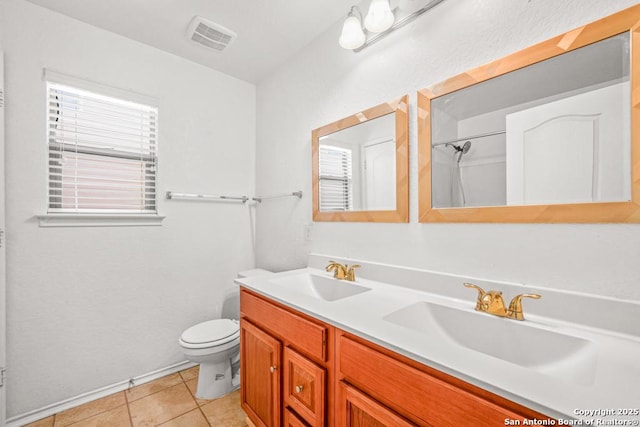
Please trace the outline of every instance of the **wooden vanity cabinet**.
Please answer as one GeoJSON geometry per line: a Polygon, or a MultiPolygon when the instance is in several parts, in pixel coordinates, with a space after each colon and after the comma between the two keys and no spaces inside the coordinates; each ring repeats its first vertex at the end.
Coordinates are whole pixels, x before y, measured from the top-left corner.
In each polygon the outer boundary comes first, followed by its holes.
{"type": "Polygon", "coordinates": [[[461,426],[490,427],[505,425],[506,420],[519,420],[522,426],[525,419],[547,420],[548,417],[485,390],[403,356],[354,335],[341,331],[314,318],[243,288],[241,288],[241,405],[257,427],[299,426],[376,427],[391,426],[398,427],[419,426],[438,427],[461,426]]]}
{"type": "Polygon", "coordinates": [[[243,288],[240,295],[241,318],[241,405],[252,421],[261,427],[300,426],[322,427],[333,424],[328,407],[333,392],[327,386],[333,382],[331,377],[333,361],[332,354],[333,328],[311,317],[293,310],[243,288]]]}
{"type": "Polygon", "coordinates": [[[410,425],[440,427],[457,426],[491,427],[505,425],[505,420],[518,420],[524,425],[524,419],[548,420],[546,416],[494,394],[360,338],[338,330],[336,335],[337,343],[336,374],[341,383],[338,401],[338,426],[347,426],[410,425]],[[353,414],[349,413],[349,406],[352,413],[376,416],[392,421],[382,424],[366,421],[350,424],[353,414]]]}

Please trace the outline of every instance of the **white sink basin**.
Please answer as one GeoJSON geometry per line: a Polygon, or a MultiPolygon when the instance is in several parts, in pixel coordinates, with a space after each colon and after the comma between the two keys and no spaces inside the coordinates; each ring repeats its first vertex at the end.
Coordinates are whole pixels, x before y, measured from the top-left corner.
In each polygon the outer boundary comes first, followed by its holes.
{"type": "Polygon", "coordinates": [[[579,384],[587,385],[593,383],[597,364],[597,353],[595,344],[589,340],[533,325],[525,321],[512,320],[474,311],[455,308],[428,302],[418,302],[396,311],[384,317],[386,321],[418,331],[431,332],[436,328],[445,336],[458,345],[477,352],[555,377],[564,379],[579,384]]]}
{"type": "Polygon", "coordinates": [[[334,301],[339,300],[368,291],[371,289],[351,282],[308,273],[294,275],[281,277],[269,280],[270,283],[286,288],[293,292],[299,293],[326,301],[334,301]]]}

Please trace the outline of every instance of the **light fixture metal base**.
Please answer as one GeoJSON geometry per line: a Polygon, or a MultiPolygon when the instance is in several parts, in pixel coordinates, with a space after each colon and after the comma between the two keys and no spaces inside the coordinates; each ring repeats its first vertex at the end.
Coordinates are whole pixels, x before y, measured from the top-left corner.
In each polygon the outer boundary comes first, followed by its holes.
{"type": "Polygon", "coordinates": [[[428,4],[394,23],[394,25],[387,30],[383,32],[376,34],[371,37],[366,39],[365,43],[361,46],[353,50],[353,52],[359,52],[395,30],[404,26],[411,22],[421,15],[446,0],[431,0],[428,4]]]}

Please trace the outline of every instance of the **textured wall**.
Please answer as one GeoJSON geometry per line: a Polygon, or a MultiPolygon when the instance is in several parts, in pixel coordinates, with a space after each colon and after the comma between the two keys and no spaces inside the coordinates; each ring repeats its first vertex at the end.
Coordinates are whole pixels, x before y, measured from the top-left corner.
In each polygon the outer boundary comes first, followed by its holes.
{"type": "Polygon", "coordinates": [[[338,23],[258,85],[257,134],[257,192],[264,193],[303,189],[304,199],[273,202],[259,211],[257,219],[257,264],[262,267],[282,270],[304,266],[309,252],[389,263],[480,277],[546,286],[640,300],[640,225],[605,225],[423,224],[417,222],[416,90],[638,3],[631,0],[448,0],[412,23],[358,54],[341,49],[337,43],[340,27],[338,23]],[[410,224],[314,223],[308,240],[305,232],[311,222],[311,129],[407,93],[410,97],[410,183],[411,215],[410,224]]]}
{"type": "Polygon", "coordinates": [[[39,228],[33,216],[45,212],[47,153],[46,145],[44,68],[156,97],[159,101],[159,197],[166,191],[223,194],[254,194],[255,86],[149,47],[81,23],[20,0],[4,0],[0,24],[5,52],[6,82],[6,166],[7,210],[8,412],[10,417],[185,360],[176,341],[185,327],[219,316],[225,294],[234,288],[232,281],[237,271],[253,267],[252,210],[247,205],[160,200],[159,211],[167,217],[161,227],[39,228]]]}

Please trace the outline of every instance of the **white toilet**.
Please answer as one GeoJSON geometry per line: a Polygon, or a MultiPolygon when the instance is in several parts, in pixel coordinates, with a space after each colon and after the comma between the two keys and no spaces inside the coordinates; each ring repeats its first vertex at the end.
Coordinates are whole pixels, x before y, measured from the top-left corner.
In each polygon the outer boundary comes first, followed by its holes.
{"type": "MultiPolygon", "coordinates": [[[[211,399],[220,397],[238,388],[240,384],[239,365],[240,338],[239,321],[225,318],[207,321],[194,325],[183,332],[179,339],[179,343],[187,359],[200,365],[196,397],[203,399],[211,399]]],[[[238,273],[238,278],[246,277],[270,275],[274,273],[261,269],[254,269],[238,273]]],[[[239,319],[239,306],[236,311],[235,317],[239,319]]]]}

